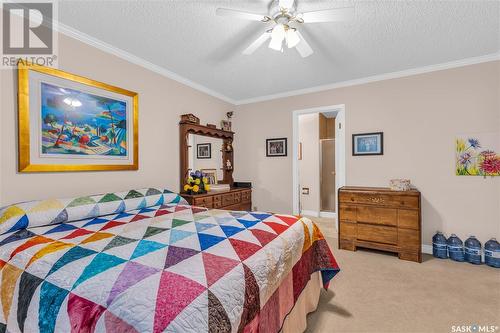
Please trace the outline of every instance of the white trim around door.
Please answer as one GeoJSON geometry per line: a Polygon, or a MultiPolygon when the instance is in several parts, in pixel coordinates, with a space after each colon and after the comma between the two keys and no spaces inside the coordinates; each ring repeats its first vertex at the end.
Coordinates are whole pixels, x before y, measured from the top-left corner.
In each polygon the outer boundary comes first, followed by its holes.
{"type": "MultiPolygon", "coordinates": [[[[299,134],[299,125],[298,120],[300,115],[315,113],[332,112],[336,113],[335,120],[335,127],[336,125],[335,136],[336,141],[335,144],[336,159],[335,157],[336,170],[335,191],[338,192],[338,189],[346,184],[346,140],[345,127],[345,105],[339,105],[325,106],[293,111],[293,133],[292,137],[293,159],[292,157],[293,165],[293,213],[297,215],[300,214],[299,199],[299,172],[297,156],[298,156],[299,134]]],[[[336,213],[338,210],[338,199],[336,205],[336,213]]],[[[338,221],[336,220],[336,227],[338,227],[338,221]]]]}

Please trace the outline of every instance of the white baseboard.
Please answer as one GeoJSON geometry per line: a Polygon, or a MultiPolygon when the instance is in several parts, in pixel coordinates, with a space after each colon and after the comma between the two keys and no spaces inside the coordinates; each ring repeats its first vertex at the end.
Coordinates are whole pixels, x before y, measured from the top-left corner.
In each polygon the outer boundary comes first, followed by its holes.
{"type": "Polygon", "coordinates": [[[422,244],[422,253],[428,254],[432,254],[432,245],[430,245],[422,244]]]}
{"type": "Polygon", "coordinates": [[[337,214],[334,212],[320,211],[319,213],[319,217],[328,218],[336,218],[337,214]]]}
{"type": "Polygon", "coordinates": [[[301,213],[301,215],[311,216],[314,217],[318,217],[320,216],[318,211],[306,210],[302,210],[301,213]]]}

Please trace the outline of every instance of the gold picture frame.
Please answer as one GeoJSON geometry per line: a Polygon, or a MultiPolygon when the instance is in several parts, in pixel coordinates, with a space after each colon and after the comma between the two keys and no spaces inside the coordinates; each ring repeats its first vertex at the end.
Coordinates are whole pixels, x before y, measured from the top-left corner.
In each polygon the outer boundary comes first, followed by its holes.
{"type": "MultiPolygon", "coordinates": [[[[60,172],[83,171],[106,171],[129,170],[138,170],[139,165],[138,132],[138,97],[137,93],[53,68],[37,65],[22,60],[18,61],[18,137],[19,145],[18,166],[19,172],[25,173],[30,172],[60,172]],[[33,152],[36,147],[32,147],[33,141],[37,139],[30,126],[34,119],[30,119],[30,114],[34,116],[30,109],[30,98],[41,98],[41,94],[37,96],[30,96],[30,73],[35,73],[39,76],[86,87],[90,89],[101,91],[104,93],[122,96],[130,102],[127,110],[124,123],[126,127],[126,132],[128,136],[124,139],[126,148],[118,148],[126,151],[127,159],[123,159],[118,162],[110,163],[104,154],[99,155],[105,163],[100,164],[100,160],[96,158],[90,164],[80,163],[85,156],[79,158],[78,162],[66,163],[60,163],[56,159],[47,159],[43,163],[32,161],[37,158],[33,152]],[[131,118],[133,125],[127,125],[131,118]]],[[[52,131],[61,131],[54,146],[56,148],[67,122],[65,117],[61,128],[52,131]]],[[[118,128],[111,117],[111,127],[115,136],[114,128],[118,128]]],[[[69,103],[75,111],[75,105],[69,103]]],[[[117,139],[114,139],[114,144],[117,145],[117,139]]],[[[40,118],[43,113],[40,109],[40,118]]],[[[40,138],[39,144],[44,140],[40,138]]],[[[89,97],[93,95],[86,93],[89,97]]],[[[102,140],[108,138],[104,136],[102,140]]],[[[39,123],[43,121],[38,119],[39,123]]]]}

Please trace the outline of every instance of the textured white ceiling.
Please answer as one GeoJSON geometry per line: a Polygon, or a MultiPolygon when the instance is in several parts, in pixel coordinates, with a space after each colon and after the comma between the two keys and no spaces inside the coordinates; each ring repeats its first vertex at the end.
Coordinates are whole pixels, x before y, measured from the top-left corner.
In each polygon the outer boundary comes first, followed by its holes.
{"type": "Polygon", "coordinates": [[[495,53],[500,51],[500,1],[341,1],[297,0],[299,12],[355,5],[355,19],[349,22],[308,24],[300,26],[300,30],[315,51],[309,58],[301,58],[293,48],[282,53],[268,49],[266,44],[249,57],[240,53],[270,25],[263,23],[215,16],[216,7],[224,7],[266,14],[269,1],[208,1],[177,0],[163,1],[67,1],[59,1],[59,22],[132,54],[235,100],[241,100],[361,78],[375,75],[495,53]]]}

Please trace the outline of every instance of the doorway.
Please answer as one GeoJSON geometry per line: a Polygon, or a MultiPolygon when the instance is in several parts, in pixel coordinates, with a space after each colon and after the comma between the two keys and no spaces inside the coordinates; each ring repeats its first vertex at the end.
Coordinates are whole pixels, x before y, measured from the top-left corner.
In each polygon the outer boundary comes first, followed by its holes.
{"type": "Polygon", "coordinates": [[[337,210],[337,192],[339,188],[345,185],[345,109],[344,105],[336,105],[310,109],[294,111],[293,116],[293,197],[293,204],[294,214],[299,214],[320,217],[326,217],[335,218],[337,210]]]}

